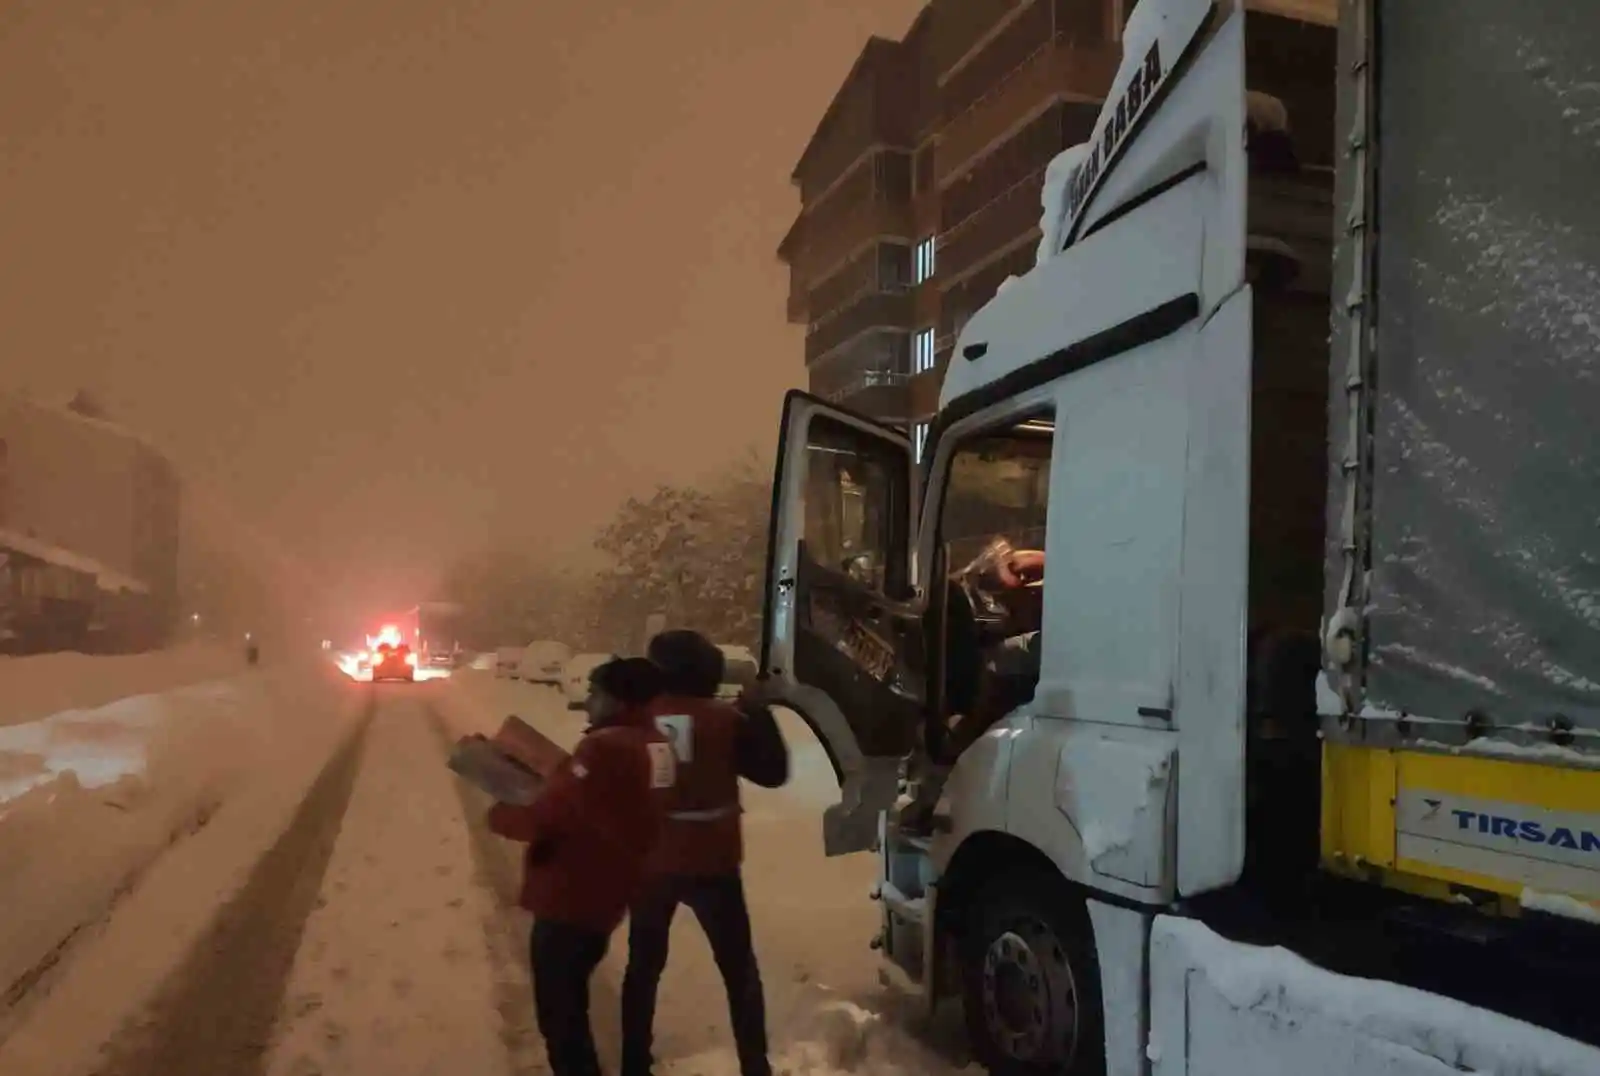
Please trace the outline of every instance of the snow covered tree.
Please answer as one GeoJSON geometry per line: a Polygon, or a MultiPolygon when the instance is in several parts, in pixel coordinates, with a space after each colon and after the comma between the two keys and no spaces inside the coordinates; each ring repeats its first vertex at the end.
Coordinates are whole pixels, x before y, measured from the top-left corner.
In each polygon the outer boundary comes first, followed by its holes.
{"type": "Polygon", "coordinates": [[[719,642],[754,646],[758,636],[770,500],[770,480],[756,462],[749,459],[720,480],[704,488],[661,485],[649,498],[630,498],[596,539],[595,547],[606,559],[595,585],[595,601],[601,629],[623,649],[639,648],[647,619],[653,613],[663,614],[669,627],[697,628],[719,642]]]}
{"type": "Polygon", "coordinates": [[[537,639],[557,639],[578,645],[585,585],[572,574],[550,566],[524,550],[500,548],[485,550],[456,562],[447,573],[441,592],[444,597],[463,604],[467,610],[464,632],[476,645],[486,647],[524,644],[537,639]]]}

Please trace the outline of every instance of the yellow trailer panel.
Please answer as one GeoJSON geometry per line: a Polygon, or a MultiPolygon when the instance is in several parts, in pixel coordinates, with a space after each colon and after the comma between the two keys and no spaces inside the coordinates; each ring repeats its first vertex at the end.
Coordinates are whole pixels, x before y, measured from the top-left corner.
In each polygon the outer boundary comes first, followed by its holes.
{"type": "Polygon", "coordinates": [[[1486,902],[1504,914],[1519,914],[1527,892],[1577,899],[1600,911],[1600,769],[1569,768],[1532,760],[1325,742],[1323,750],[1322,859],[1329,871],[1444,901],[1493,894],[1486,902]]]}

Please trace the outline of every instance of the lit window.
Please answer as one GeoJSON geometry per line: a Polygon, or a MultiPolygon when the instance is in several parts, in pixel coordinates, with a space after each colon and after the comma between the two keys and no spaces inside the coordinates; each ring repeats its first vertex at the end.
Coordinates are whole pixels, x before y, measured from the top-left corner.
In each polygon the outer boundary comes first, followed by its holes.
{"type": "Polygon", "coordinates": [[[921,464],[929,430],[929,423],[915,423],[912,428],[914,461],[921,464]]]}
{"type": "Polygon", "coordinates": [[[932,278],[935,272],[936,250],[936,237],[930,236],[918,241],[914,251],[914,284],[921,284],[932,278]]]}
{"type": "Polygon", "coordinates": [[[933,328],[927,328],[918,331],[913,338],[913,374],[920,374],[933,370],[935,365],[935,340],[933,328]]]}

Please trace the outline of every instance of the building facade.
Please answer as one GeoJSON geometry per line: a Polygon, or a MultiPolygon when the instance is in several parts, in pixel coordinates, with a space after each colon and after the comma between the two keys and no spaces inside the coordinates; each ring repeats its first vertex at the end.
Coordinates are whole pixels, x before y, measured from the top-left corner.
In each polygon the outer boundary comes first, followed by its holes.
{"type": "MultiPolygon", "coordinates": [[[[139,649],[162,642],[175,617],[178,578],[180,483],[169,458],[134,434],[111,423],[15,396],[0,395],[0,556],[5,557],[7,604],[14,617],[30,610],[64,628],[49,632],[53,644],[96,628],[96,648],[139,649]]],[[[71,638],[67,645],[81,646],[86,640],[71,638]]]]}
{"type": "Polygon", "coordinates": [[[1120,33],[1132,0],[931,0],[901,40],[870,39],[821,120],[792,172],[802,205],[778,252],[790,269],[789,320],[807,325],[805,353],[810,391],[918,433],[936,407],[941,375],[961,327],[1006,277],[1031,268],[1038,239],[1039,195],[1045,167],[1062,150],[1089,138],[1120,57],[1120,33]]]}
{"type": "MultiPolygon", "coordinates": [[[[937,403],[944,369],[962,326],[1008,276],[1025,274],[1035,263],[1043,172],[1058,152],[1089,139],[1121,57],[1121,34],[1135,0],[930,0],[901,40],[870,39],[824,114],[792,173],[802,206],[777,251],[790,270],[788,320],[806,325],[805,358],[811,392],[909,430],[919,443],[937,403]]],[[[1316,167],[1332,164],[1331,103],[1305,99],[1330,93],[1331,35],[1307,36],[1306,23],[1333,24],[1335,0],[1247,0],[1246,63],[1252,86],[1287,100],[1306,122],[1294,128],[1301,159],[1316,167]]]]}

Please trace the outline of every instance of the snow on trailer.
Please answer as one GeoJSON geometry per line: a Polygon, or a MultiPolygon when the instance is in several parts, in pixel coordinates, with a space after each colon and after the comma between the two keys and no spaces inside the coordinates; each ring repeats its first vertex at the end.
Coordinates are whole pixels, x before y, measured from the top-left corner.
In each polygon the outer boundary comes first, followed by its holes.
{"type": "Polygon", "coordinates": [[[1157,916],[1151,932],[1152,1027],[1146,1051],[1153,1076],[1282,1076],[1288,1072],[1308,1076],[1442,1076],[1446,1073],[1482,1073],[1497,1076],[1596,1076],[1600,1052],[1537,1027],[1427,993],[1385,982],[1336,975],[1314,966],[1285,949],[1250,946],[1228,941],[1192,919],[1157,916]]]}

